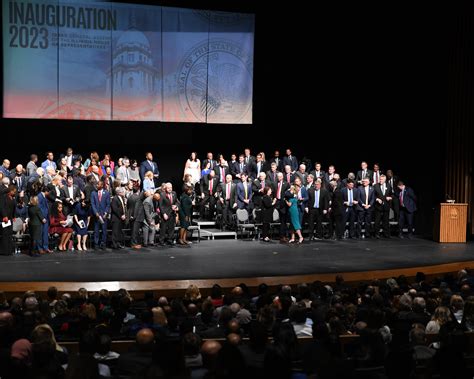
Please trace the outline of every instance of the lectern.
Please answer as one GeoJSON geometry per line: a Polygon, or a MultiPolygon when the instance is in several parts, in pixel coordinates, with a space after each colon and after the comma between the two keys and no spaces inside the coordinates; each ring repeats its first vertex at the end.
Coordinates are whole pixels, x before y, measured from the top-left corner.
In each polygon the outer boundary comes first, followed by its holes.
{"type": "Polygon", "coordinates": [[[434,236],[435,240],[441,243],[466,243],[467,227],[467,222],[468,204],[464,203],[441,203],[437,210],[437,214],[435,220],[435,227],[434,236]]]}

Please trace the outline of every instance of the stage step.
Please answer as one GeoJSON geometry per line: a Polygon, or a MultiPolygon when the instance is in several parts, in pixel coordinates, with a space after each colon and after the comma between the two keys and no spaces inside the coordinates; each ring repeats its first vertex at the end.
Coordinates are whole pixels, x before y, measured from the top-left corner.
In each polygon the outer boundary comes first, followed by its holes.
{"type": "Polygon", "coordinates": [[[213,229],[201,229],[201,238],[205,238],[213,240],[216,238],[226,238],[237,239],[237,233],[233,231],[223,231],[219,229],[211,228],[213,229]]]}

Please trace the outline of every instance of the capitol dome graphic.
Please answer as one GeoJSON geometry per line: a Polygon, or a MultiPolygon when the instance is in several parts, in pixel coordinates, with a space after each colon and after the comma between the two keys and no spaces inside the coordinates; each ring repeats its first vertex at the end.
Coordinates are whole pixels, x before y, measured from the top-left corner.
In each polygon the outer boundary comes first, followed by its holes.
{"type": "Polygon", "coordinates": [[[158,71],[153,65],[153,58],[149,40],[144,33],[131,26],[128,30],[124,31],[117,41],[112,54],[112,69],[107,72],[107,91],[114,96],[123,97],[137,97],[144,98],[156,95],[158,92],[158,71]]]}

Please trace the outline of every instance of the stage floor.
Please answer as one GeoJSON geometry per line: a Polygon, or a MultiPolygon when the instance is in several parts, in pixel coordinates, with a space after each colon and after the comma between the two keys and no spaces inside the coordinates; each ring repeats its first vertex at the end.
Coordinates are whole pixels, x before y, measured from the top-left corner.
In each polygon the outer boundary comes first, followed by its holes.
{"type": "Polygon", "coordinates": [[[416,237],[415,239],[320,241],[295,245],[284,245],[277,242],[266,243],[257,241],[225,240],[201,241],[188,247],[157,247],[136,251],[131,249],[81,252],[54,253],[37,258],[32,258],[26,255],[17,255],[9,257],[0,256],[0,282],[40,282],[45,281],[66,282],[181,280],[264,277],[384,270],[436,265],[474,260],[474,243],[462,244],[441,244],[416,237]]]}

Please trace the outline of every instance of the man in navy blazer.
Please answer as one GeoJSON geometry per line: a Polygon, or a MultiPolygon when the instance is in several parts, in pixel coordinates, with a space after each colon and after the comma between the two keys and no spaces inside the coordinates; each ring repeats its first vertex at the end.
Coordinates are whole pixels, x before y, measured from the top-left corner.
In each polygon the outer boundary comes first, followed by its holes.
{"type": "Polygon", "coordinates": [[[364,237],[369,239],[372,234],[372,220],[373,210],[375,202],[375,193],[374,189],[370,184],[370,180],[367,176],[361,180],[362,185],[356,189],[359,191],[359,203],[357,204],[358,214],[359,228],[361,229],[363,223],[365,228],[364,237]]]}
{"type": "Polygon", "coordinates": [[[399,237],[403,239],[403,230],[406,224],[407,225],[408,233],[408,238],[412,238],[414,229],[414,214],[417,209],[416,203],[417,199],[415,194],[413,190],[405,185],[403,181],[400,180],[398,183],[399,194],[398,194],[400,206],[399,223],[399,237]]]}
{"type": "Polygon", "coordinates": [[[91,203],[93,215],[95,216],[94,235],[94,248],[100,248],[105,250],[106,246],[107,234],[107,219],[110,214],[111,208],[111,201],[109,192],[104,189],[104,183],[101,179],[97,185],[97,190],[93,191],[91,195],[91,203]]]}
{"type": "Polygon", "coordinates": [[[238,209],[245,209],[250,212],[250,207],[252,199],[252,183],[248,183],[248,175],[245,173],[241,173],[241,182],[237,184],[236,191],[237,189],[237,203],[238,209]]]}
{"type": "Polygon", "coordinates": [[[286,152],[287,155],[283,158],[283,164],[284,166],[289,165],[291,168],[292,173],[293,173],[298,170],[299,165],[298,162],[297,158],[293,155],[292,156],[292,151],[289,149],[287,149],[286,152]]]}
{"type": "Polygon", "coordinates": [[[159,176],[159,172],[158,168],[157,163],[153,161],[153,156],[151,152],[147,152],[146,155],[146,160],[142,162],[141,162],[139,170],[141,180],[142,184],[144,179],[145,174],[149,171],[153,172],[155,186],[159,185],[158,184],[157,180],[159,176]]]}
{"type": "Polygon", "coordinates": [[[343,197],[343,203],[344,207],[343,212],[343,220],[344,226],[348,221],[349,225],[349,238],[359,238],[360,234],[359,224],[357,221],[357,212],[359,205],[359,193],[354,186],[354,181],[348,180],[345,188],[341,190],[343,197]],[[357,222],[357,225],[354,224],[357,222]]]}

